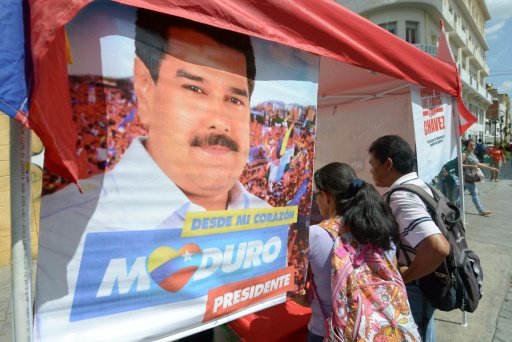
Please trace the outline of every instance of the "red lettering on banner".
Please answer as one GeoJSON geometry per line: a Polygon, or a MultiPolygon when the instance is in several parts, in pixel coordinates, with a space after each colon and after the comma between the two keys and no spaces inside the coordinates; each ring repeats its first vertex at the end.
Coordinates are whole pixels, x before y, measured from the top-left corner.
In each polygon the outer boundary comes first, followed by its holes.
{"type": "Polygon", "coordinates": [[[436,115],[436,114],[444,111],[444,108],[442,107],[437,107],[435,108],[429,109],[425,109],[423,112],[423,116],[432,116],[436,115]]]}
{"type": "Polygon", "coordinates": [[[437,117],[425,120],[424,125],[424,131],[425,135],[428,135],[445,129],[445,120],[444,116],[439,116],[441,117],[437,117]]]}
{"type": "Polygon", "coordinates": [[[272,297],[285,293],[294,289],[294,267],[290,266],[268,274],[240,282],[224,285],[209,291],[208,296],[205,315],[202,321],[205,322],[221,317],[272,297]]]}
{"type": "Polygon", "coordinates": [[[435,94],[435,90],[431,88],[421,88],[420,91],[421,96],[423,97],[434,96],[435,94]]]}
{"type": "Polygon", "coordinates": [[[436,107],[442,106],[441,93],[435,90],[428,88],[421,88],[420,91],[421,99],[421,103],[424,110],[423,113],[424,116],[428,115],[432,115],[432,110],[436,107]]]}

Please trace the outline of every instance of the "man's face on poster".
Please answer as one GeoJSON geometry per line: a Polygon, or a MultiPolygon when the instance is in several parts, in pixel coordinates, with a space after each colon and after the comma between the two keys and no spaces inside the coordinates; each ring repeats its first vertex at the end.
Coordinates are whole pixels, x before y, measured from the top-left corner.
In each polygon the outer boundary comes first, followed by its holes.
{"type": "Polygon", "coordinates": [[[153,158],[166,175],[189,196],[209,196],[217,194],[226,194],[236,182],[245,164],[249,149],[249,122],[250,114],[248,81],[246,75],[246,60],[244,54],[217,42],[202,33],[186,28],[171,28],[169,36],[169,49],[161,61],[158,80],[155,84],[143,63],[137,58],[135,68],[135,85],[139,106],[139,114],[142,120],[148,127],[148,141],[146,147],[153,158]]]}

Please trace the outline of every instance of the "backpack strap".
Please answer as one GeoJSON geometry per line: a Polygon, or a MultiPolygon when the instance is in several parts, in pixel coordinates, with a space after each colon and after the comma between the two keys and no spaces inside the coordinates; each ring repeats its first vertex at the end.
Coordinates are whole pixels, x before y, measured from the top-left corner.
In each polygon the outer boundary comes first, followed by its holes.
{"type": "Polygon", "coordinates": [[[425,204],[432,212],[435,211],[436,206],[441,196],[438,190],[427,184],[427,185],[432,192],[433,196],[431,196],[420,186],[412,184],[402,184],[390,190],[387,194],[387,203],[390,204],[390,198],[393,193],[397,191],[407,191],[416,194],[425,204]]]}
{"type": "Polygon", "coordinates": [[[337,219],[338,217],[323,221],[318,225],[322,228],[330,235],[333,240],[333,242],[335,241],[338,235],[339,230],[341,226],[337,219]]]}
{"type": "MultiPolygon", "coordinates": [[[[386,192],[388,206],[389,205],[391,194],[396,191],[408,191],[413,193],[417,195],[424,203],[426,205],[430,215],[434,221],[436,221],[435,214],[437,205],[441,199],[444,195],[439,191],[430,185],[426,184],[432,192],[434,197],[430,196],[422,187],[416,185],[410,184],[402,184],[393,189],[387,193],[386,192]]],[[[449,202],[447,202],[448,207],[454,212],[454,216],[444,219],[453,223],[461,219],[460,209],[456,206],[449,202]]],[[[442,231],[442,227],[439,228],[445,237],[448,232],[442,231]]]]}
{"type": "MultiPolygon", "coordinates": [[[[315,297],[316,297],[319,304],[320,310],[324,319],[324,339],[329,339],[329,334],[328,315],[324,311],[323,307],[322,302],[318,294],[317,289],[314,282],[313,274],[308,266],[308,275],[310,278],[310,285],[313,291],[315,297]]],[[[318,225],[322,228],[327,232],[333,241],[333,247],[332,253],[334,253],[334,247],[340,226],[339,222],[334,218],[332,219],[323,221],[318,225]]]]}
{"type": "Polygon", "coordinates": [[[313,291],[314,295],[317,299],[320,309],[322,315],[324,319],[324,339],[328,339],[329,335],[329,330],[328,317],[325,313],[322,304],[322,302],[319,296],[314,282],[313,275],[309,267],[308,269],[308,275],[310,278],[310,285],[313,291]]]}
{"type": "MultiPolygon", "coordinates": [[[[434,219],[433,215],[438,202],[441,197],[440,193],[434,188],[428,184],[426,184],[430,189],[434,197],[429,194],[420,186],[412,184],[402,184],[396,187],[395,187],[386,193],[386,201],[389,206],[390,202],[390,198],[393,193],[397,191],[405,191],[410,192],[417,195],[422,201],[426,205],[428,214],[434,219]]],[[[399,242],[397,247],[397,254],[396,256],[398,260],[402,251],[408,265],[412,264],[411,263],[411,259],[408,253],[406,246],[399,242]]],[[[443,235],[445,235],[443,231],[443,235]]]]}

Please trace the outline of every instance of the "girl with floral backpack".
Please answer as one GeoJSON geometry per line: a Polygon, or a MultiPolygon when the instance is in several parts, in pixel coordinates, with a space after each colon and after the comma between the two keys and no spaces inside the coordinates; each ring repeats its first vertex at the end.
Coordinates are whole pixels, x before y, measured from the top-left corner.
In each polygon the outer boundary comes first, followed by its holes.
{"type": "Polygon", "coordinates": [[[347,164],[334,162],[327,165],[315,172],[314,179],[315,187],[314,198],[322,216],[326,219],[317,225],[310,226],[309,239],[310,282],[314,294],[311,304],[312,316],[308,326],[308,342],[321,341],[420,341],[420,337],[411,313],[403,281],[392,260],[395,252],[393,242],[397,239],[398,226],[388,206],[373,186],[356,177],[354,170],[347,164]]]}

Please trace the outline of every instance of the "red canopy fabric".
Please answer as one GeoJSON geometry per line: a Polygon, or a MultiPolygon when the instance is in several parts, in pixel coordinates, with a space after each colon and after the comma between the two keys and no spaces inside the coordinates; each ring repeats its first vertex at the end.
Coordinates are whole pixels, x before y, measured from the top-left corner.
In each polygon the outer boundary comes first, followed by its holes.
{"type": "MultiPolygon", "coordinates": [[[[115,0],[123,4],[150,9],[277,42],[349,64],[382,73],[412,83],[436,89],[458,98],[459,112],[463,106],[460,80],[455,66],[443,62],[429,55],[331,0],[312,1],[308,0],[280,1],[248,0],[204,0],[197,4],[181,0],[115,0]]],[[[30,0],[32,34],[31,42],[34,65],[34,81],[28,126],[38,134],[46,147],[46,167],[52,171],[77,182],[77,161],[69,98],[63,28],[90,0],[30,0]]]]}
{"type": "Polygon", "coordinates": [[[250,314],[228,323],[229,326],[243,342],[254,342],[265,341],[269,342],[286,341],[305,341],[308,331],[307,326],[311,316],[311,309],[303,306],[291,300],[287,300],[285,303],[251,314],[250,314]]]}
{"type": "MultiPolygon", "coordinates": [[[[439,36],[438,43],[438,49],[437,58],[442,61],[456,67],[456,62],[453,56],[450,46],[448,42],[447,35],[444,29],[444,25],[443,20],[440,20],[441,32],[439,36]]],[[[463,105],[460,93],[457,99],[459,110],[459,132],[461,136],[473,123],[478,121],[476,117],[463,105]]],[[[462,87],[460,85],[460,76],[458,77],[459,87],[459,91],[462,91],[462,87]]]]}
{"type": "Polygon", "coordinates": [[[78,182],[78,167],[76,151],[76,133],[73,127],[71,107],[67,74],[67,63],[66,59],[64,25],[72,19],[90,0],[30,0],[31,44],[34,74],[31,92],[31,101],[27,124],[41,139],[45,147],[45,168],[75,182],[78,182]]]}

